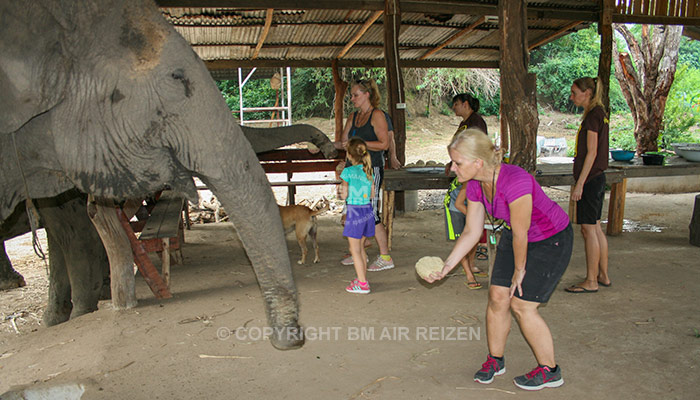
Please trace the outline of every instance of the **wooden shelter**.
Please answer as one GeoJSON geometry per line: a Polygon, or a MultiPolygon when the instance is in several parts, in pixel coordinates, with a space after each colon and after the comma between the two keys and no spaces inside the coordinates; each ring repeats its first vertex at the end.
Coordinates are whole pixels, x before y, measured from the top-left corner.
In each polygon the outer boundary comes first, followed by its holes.
{"type": "MultiPolygon", "coordinates": [[[[405,151],[405,108],[401,67],[500,68],[502,77],[502,133],[502,147],[510,147],[513,162],[534,170],[537,118],[535,77],[527,74],[528,51],[597,21],[601,35],[600,76],[607,80],[610,72],[613,22],[687,25],[688,35],[696,33],[700,24],[700,2],[696,0],[540,0],[518,1],[493,0],[156,0],[164,15],[193,47],[217,79],[234,78],[238,67],[333,67],[337,93],[344,93],[348,84],[341,81],[337,69],[341,67],[386,67],[389,111],[394,121],[398,156],[403,162],[405,151]]],[[[342,128],[342,95],[336,99],[336,135],[342,128]]]]}

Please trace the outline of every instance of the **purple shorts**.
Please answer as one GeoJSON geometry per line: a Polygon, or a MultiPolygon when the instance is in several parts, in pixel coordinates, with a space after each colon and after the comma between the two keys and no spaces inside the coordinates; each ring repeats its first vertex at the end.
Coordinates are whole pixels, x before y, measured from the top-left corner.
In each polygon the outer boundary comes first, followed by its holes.
{"type": "Polygon", "coordinates": [[[372,205],[368,204],[366,205],[347,205],[347,211],[345,224],[343,234],[343,236],[359,239],[363,237],[373,237],[375,234],[375,220],[372,205]]]}

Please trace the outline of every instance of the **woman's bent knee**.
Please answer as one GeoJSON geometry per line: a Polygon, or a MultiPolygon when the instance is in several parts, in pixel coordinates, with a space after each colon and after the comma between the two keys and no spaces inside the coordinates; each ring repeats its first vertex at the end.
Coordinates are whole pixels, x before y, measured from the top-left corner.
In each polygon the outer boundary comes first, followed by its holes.
{"type": "Polygon", "coordinates": [[[491,286],[489,292],[489,296],[488,307],[494,310],[508,310],[511,304],[510,299],[509,292],[509,288],[496,286],[491,286]]]}

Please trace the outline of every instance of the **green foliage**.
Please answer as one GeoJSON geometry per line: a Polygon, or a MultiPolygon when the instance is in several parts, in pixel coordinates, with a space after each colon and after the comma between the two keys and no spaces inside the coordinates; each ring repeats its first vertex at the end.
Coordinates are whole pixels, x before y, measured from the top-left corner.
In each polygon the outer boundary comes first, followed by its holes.
{"type": "Polygon", "coordinates": [[[679,52],[678,65],[687,64],[693,69],[700,70],[700,41],[695,40],[685,37],[681,37],[679,52]]]}
{"type": "Polygon", "coordinates": [[[612,149],[617,149],[628,150],[635,151],[637,146],[636,140],[634,136],[634,124],[621,124],[610,129],[609,146],[612,149]]]}
{"type": "MultiPolygon", "coordinates": [[[[537,74],[538,96],[538,101],[550,105],[556,110],[563,112],[574,112],[575,108],[569,99],[572,82],[580,77],[597,75],[600,50],[600,43],[596,25],[563,37],[532,51],[530,71],[537,74]]],[[[613,71],[611,71],[610,105],[612,112],[628,112],[629,110],[613,71]]]]}
{"type": "Polygon", "coordinates": [[[576,123],[567,123],[565,126],[566,129],[575,130],[577,130],[578,129],[580,125],[576,123]]]}
{"type": "Polygon", "coordinates": [[[567,143],[567,157],[574,157],[575,155],[576,143],[576,139],[574,138],[568,138],[566,139],[567,143]]]}
{"type": "Polygon", "coordinates": [[[486,116],[499,115],[500,111],[500,89],[495,92],[495,94],[489,97],[485,94],[481,93],[477,93],[476,97],[480,100],[480,114],[486,116]]]}
{"type": "Polygon", "coordinates": [[[676,72],[674,82],[669,93],[664,114],[664,128],[660,135],[661,138],[660,143],[661,147],[668,149],[671,143],[694,142],[700,142],[700,135],[692,133],[692,129],[700,124],[700,70],[692,68],[690,64],[684,64],[679,66],[676,72]]]}
{"type": "MultiPolygon", "coordinates": [[[[276,93],[271,87],[269,79],[250,79],[243,88],[244,107],[271,107],[275,105],[276,93]]],[[[237,110],[240,108],[239,99],[239,90],[237,80],[225,80],[216,82],[227,104],[231,110],[237,110]]],[[[246,120],[270,119],[270,112],[250,112],[245,115],[246,120]]]]}
{"type": "Polygon", "coordinates": [[[294,70],[291,81],[292,93],[292,113],[293,119],[300,119],[314,116],[331,117],[333,112],[334,92],[334,86],[331,68],[299,68],[294,70]]]}

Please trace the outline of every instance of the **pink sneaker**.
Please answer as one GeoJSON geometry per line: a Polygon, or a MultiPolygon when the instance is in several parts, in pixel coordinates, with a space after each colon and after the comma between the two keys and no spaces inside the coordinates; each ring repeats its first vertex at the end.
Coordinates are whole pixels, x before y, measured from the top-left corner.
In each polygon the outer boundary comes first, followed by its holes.
{"type": "Polygon", "coordinates": [[[350,285],[346,287],[346,291],[350,293],[362,294],[366,294],[370,293],[370,287],[368,282],[363,283],[356,279],[355,279],[350,282],[350,285]]]}
{"type": "MultiPolygon", "coordinates": [[[[348,254],[346,254],[346,256],[341,260],[341,264],[344,265],[348,266],[349,265],[353,265],[354,263],[352,255],[348,254]]],[[[368,258],[367,257],[366,262],[368,262],[368,258]]]]}
{"type": "Polygon", "coordinates": [[[392,259],[388,261],[384,260],[380,254],[374,262],[368,266],[367,270],[370,271],[374,272],[386,270],[394,268],[395,266],[392,259]]]}

